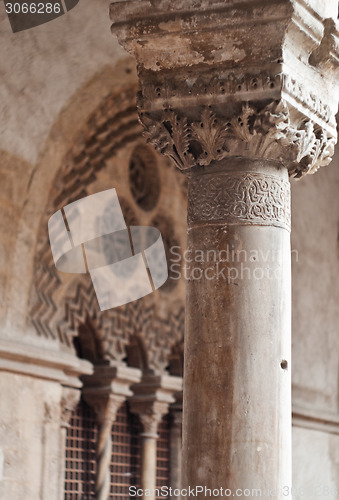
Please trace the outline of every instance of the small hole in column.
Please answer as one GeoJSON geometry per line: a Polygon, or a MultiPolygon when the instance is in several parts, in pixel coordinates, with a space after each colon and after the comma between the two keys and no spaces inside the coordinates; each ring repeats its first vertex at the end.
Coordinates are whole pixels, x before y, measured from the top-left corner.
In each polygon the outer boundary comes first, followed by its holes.
{"type": "Polygon", "coordinates": [[[280,365],[283,370],[287,370],[288,368],[288,362],[286,360],[282,360],[280,364],[280,365]]]}

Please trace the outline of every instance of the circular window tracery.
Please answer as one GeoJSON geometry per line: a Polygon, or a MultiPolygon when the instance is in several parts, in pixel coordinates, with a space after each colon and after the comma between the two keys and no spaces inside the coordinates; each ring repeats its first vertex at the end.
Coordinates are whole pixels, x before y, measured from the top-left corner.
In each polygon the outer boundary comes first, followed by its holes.
{"type": "Polygon", "coordinates": [[[138,145],[134,150],[131,157],[129,167],[129,180],[130,190],[133,197],[138,206],[143,210],[147,212],[155,208],[159,199],[161,182],[159,176],[158,168],[155,156],[148,146],[138,145]]]}

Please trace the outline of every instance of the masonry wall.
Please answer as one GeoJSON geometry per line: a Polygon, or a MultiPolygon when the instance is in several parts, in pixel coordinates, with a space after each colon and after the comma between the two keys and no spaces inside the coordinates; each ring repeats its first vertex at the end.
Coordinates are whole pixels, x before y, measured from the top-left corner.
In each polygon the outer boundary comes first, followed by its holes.
{"type": "Polygon", "coordinates": [[[338,439],[339,422],[338,393],[339,311],[339,152],[337,146],[337,152],[330,166],[299,182],[292,182],[292,268],[293,290],[292,327],[292,367],[294,426],[293,433],[293,473],[296,499],[303,498],[302,489],[306,490],[306,497],[312,500],[316,498],[326,498],[327,486],[332,492],[339,486],[338,439]]]}

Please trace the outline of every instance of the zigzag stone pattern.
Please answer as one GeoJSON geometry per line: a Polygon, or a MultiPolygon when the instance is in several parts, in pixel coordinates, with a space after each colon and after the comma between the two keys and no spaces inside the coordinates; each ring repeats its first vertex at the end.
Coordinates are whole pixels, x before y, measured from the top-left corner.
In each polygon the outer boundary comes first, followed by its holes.
{"type": "Polygon", "coordinates": [[[103,361],[123,361],[126,356],[126,348],[132,336],[137,336],[142,342],[146,353],[148,369],[161,372],[167,368],[169,358],[172,348],[183,339],[184,329],[184,307],[179,307],[177,312],[170,311],[166,318],[162,318],[157,314],[154,303],[151,298],[145,298],[115,309],[99,312],[94,290],[92,284],[87,288],[84,283],[79,283],[74,297],[65,298],[66,316],[58,325],[58,331],[61,339],[67,339],[77,335],[78,328],[90,318],[93,326],[93,333],[101,345],[101,357],[103,361]]]}
{"type": "MultiPolygon", "coordinates": [[[[93,114],[84,127],[71,151],[66,155],[63,166],[57,177],[50,195],[50,203],[42,220],[36,255],[33,287],[31,297],[29,319],[39,336],[58,341],[70,350],[74,350],[74,339],[78,334],[80,326],[89,323],[96,341],[100,346],[100,362],[112,361],[121,363],[126,357],[126,349],[132,336],[140,339],[147,356],[148,370],[163,371],[168,367],[170,353],[174,344],[183,341],[184,309],[182,301],[176,300],[170,312],[166,314],[168,308],[161,306],[161,315],[153,295],[114,310],[100,311],[91,281],[87,275],[60,275],[56,269],[51,254],[47,231],[48,217],[59,209],[76,200],[90,194],[90,188],[96,181],[108,162],[126,147],[142,139],[142,128],[139,123],[135,103],[136,86],[132,85],[121,92],[110,95],[93,114]]],[[[136,212],[129,199],[118,194],[127,225],[139,225],[140,221],[136,212]]],[[[182,175],[178,173],[178,185],[183,194],[187,195],[187,187],[182,182],[182,175]]],[[[156,207],[151,213],[152,217],[157,215],[156,207]]],[[[166,160],[161,161],[170,168],[166,160]]]]}
{"type": "MultiPolygon", "coordinates": [[[[67,154],[62,169],[57,178],[52,190],[50,197],[52,201],[41,224],[41,229],[36,251],[34,288],[30,304],[30,318],[39,335],[49,338],[57,339],[56,331],[51,327],[52,321],[57,311],[53,298],[60,286],[60,280],[55,268],[52,257],[47,232],[47,223],[50,216],[59,209],[77,199],[84,197],[88,194],[86,187],[96,180],[96,175],[105,165],[105,161],[110,158],[128,143],[140,137],[140,127],[135,109],[135,85],[118,95],[112,94],[105,101],[91,116],[71,151],[67,154]]],[[[70,345],[66,338],[62,337],[60,341],[70,345]]]]}

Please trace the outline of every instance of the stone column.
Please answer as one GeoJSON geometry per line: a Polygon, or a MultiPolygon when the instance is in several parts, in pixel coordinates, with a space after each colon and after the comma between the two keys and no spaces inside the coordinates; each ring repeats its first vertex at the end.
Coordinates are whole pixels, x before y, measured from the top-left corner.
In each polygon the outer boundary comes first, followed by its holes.
{"type": "Polygon", "coordinates": [[[291,380],[290,373],[291,349],[290,236],[289,232],[290,206],[289,186],[287,170],[269,161],[232,158],[210,165],[208,172],[201,169],[192,172],[189,189],[188,248],[193,256],[198,251],[205,256],[204,263],[193,259],[188,268],[187,299],[187,325],[185,342],[184,427],[183,446],[184,450],[185,486],[195,477],[195,483],[213,489],[223,486],[233,491],[240,489],[273,491],[279,484],[282,496],[282,487],[291,484],[291,380]]]}
{"type": "MultiPolygon", "coordinates": [[[[182,486],[182,415],[182,392],[176,396],[176,402],[171,407],[170,440],[170,486],[174,489],[180,490],[182,486]]],[[[180,500],[182,496],[175,497],[180,500]]]]}
{"type": "MultiPolygon", "coordinates": [[[[234,497],[257,496],[252,490],[262,490],[262,496],[283,499],[291,486],[291,367],[290,222],[290,189],[288,177],[300,178],[330,163],[337,137],[335,119],[338,102],[338,35],[336,25],[337,1],[320,2],[313,0],[244,1],[144,0],[119,2],[111,5],[112,30],[124,47],[136,57],[140,84],[138,107],[146,138],[161,153],[171,157],[188,178],[188,248],[191,261],[187,270],[187,300],[185,346],[183,443],[183,486],[203,485],[211,489],[229,488],[234,497]]],[[[201,490],[196,497],[203,499],[210,494],[201,490]]]]}
{"type": "Polygon", "coordinates": [[[97,455],[96,486],[95,484],[96,500],[108,500],[110,493],[110,465],[112,453],[112,426],[116,418],[117,412],[128,396],[131,396],[130,386],[140,380],[141,374],[140,370],[121,366],[96,366],[94,374],[90,377],[86,377],[84,381],[85,386],[83,390],[84,398],[94,409],[96,413],[98,422],[97,455]]]}
{"type": "Polygon", "coordinates": [[[157,448],[158,426],[164,415],[168,414],[169,404],[175,401],[173,394],[182,388],[182,380],[178,377],[167,376],[145,375],[141,383],[133,387],[134,396],[130,400],[130,407],[132,412],[138,414],[143,427],[142,440],[142,458],[141,481],[141,487],[143,491],[143,500],[151,497],[156,498],[151,495],[156,487],[157,448]]]}

